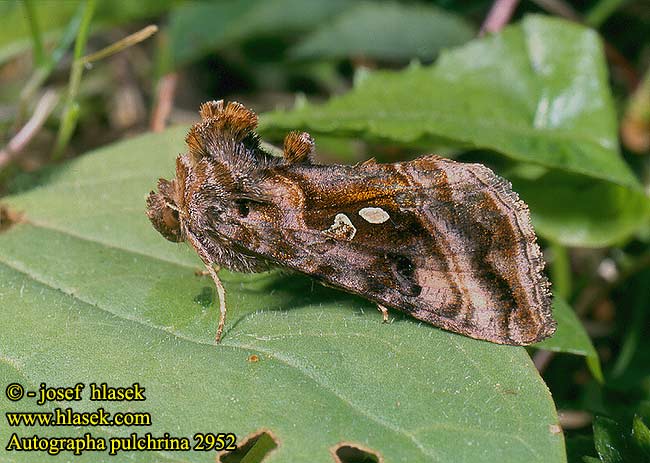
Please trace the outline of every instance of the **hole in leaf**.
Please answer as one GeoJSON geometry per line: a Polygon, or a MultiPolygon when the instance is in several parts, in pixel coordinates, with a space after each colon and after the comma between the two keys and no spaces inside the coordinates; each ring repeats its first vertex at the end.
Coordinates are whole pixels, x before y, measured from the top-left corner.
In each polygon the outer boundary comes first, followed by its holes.
{"type": "Polygon", "coordinates": [[[382,463],[383,459],[380,455],[366,448],[364,448],[355,444],[343,443],[333,449],[333,455],[336,463],[382,463]]]}
{"type": "Polygon", "coordinates": [[[274,449],[278,447],[279,442],[271,432],[266,429],[250,435],[240,443],[237,443],[237,450],[218,454],[217,463],[231,463],[254,462],[263,462],[266,458],[274,449]]]}
{"type": "Polygon", "coordinates": [[[0,232],[4,232],[16,223],[20,222],[22,218],[22,214],[17,212],[13,211],[5,206],[0,205],[0,232]]]}

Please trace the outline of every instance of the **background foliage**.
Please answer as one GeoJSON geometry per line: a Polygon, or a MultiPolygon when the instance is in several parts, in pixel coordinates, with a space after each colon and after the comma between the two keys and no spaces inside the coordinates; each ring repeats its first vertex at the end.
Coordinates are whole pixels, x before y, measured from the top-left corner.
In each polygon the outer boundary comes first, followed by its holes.
{"type": "MultiPolygon", "coordinates": [[[[644,1],[525,2],[495,22],[488,20],[490,8],[510,3],[485,1],[380,2],[276,0],[214,2],[44,1],[0,2],[0,286],[0,383],[70,385],[80,381],[127,385],[138,380],[148,388],[148,401],[134,408],[152,412],[152,429],[94,429],[96,436],[233,431],[251,443],[222,461],[335,461],[431,461],[650,462],[650,322],[650,71],[650,8],[644,1]],[[558,334],[530,349],[497,346],[444,332],[393,313],[394,323],[381,326],[379,313],[366,301],[317,285],[303,277],[275,272],[259,275],[224,274],[230,318],[222,347],[210,345],[216,316],[211,282],[192,274],[200,263],[189,249],[164,242],[143,215],[144,197],[160,176],[168,177],[201,101],[217,98],[240,100],[261,114],[260,130],[265,139],[278,145],[288,129],[307,129],[316,138],[319,161],[353,163],[373,156],[386,163],[433,151],[462,161],[483,162],[510,181],[529,206],[549,264],[558,334]],[[117,41],[151,23],[160,28],[152,38],[117,41]],[[116,54],[91,55],[118,42],[116,54]]],[[[159,461],[215,461],[212,454],[154,452],[159,461]]],[[[0,461],[32,461],[33,455],[0,450],[0,461]]],[[[9,403],[3,395],[0,410],[34,411],[33,403],[9,403]]],[[[24,428],[18,434],[69,435],[69,430],[24,428]]],[[[88,453],[73,460],[103,461],[108,455],[88,453]]],[[[82,401],[74,409],[90,412],[97,404],[82,401]]],[[[151,461],[152,454],[129,454],[133,460],[151,461]]],[[[0,437],[5,444],[12,430],[0,425],[0,437]]]]}

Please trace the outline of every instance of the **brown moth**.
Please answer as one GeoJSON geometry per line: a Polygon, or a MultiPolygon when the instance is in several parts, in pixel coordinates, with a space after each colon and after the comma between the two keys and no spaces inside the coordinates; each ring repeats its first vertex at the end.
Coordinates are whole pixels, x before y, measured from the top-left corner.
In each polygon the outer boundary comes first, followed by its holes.
{"type": "Polygon", "coordinates": [[[283,267],[310,275],[319,281],[375,301],[387,321],[387,307],[396,308],[430,324],[471,337],[502,344],[529,345],[552,335],[557,325],[552,317],[549,283],[543,273],[544,263],[526,206],[511,189],[511,185],[483,165],[461,163],[431,155],[402,163],[380,164],[372,160],[354,166],[313,164],[314,141],[308,133],[290,132],[284,140],[284,158],[275,157],[263,151],[256,133],[257,115],[236,102],[211,101],[200,106],[201,121],[193,126],[186,138],[189,151],[176,159],[176,177],[170,181],[159,179],[158,192],[151,192],[147,201],[147,214],[156,229],[170,241],[191,243],[216,284],[221,313],[215,341],[220,341],[226,317],[225,292],[215,266],[242,272],[261,272],[273,267],[283,267]]]}

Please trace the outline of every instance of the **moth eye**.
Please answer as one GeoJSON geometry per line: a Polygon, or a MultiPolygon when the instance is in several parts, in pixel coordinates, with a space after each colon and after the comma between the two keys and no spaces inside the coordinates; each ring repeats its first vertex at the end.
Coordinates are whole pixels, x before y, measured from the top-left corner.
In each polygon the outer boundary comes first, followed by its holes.
{"type": "Polygon", "coordinates": [[[241,217],[246,218],[248,215],[250,211],[249,202],[246,200],[241,199],[236,201],[238,211],[241,217]]]}
{"type": "Polygon", "coordinates": [[[179,215],[177,210],[166,207],[163,211],[163,219],[168,228],[172,229],[176,229],[180,227],[179,222],[179,215]]]}

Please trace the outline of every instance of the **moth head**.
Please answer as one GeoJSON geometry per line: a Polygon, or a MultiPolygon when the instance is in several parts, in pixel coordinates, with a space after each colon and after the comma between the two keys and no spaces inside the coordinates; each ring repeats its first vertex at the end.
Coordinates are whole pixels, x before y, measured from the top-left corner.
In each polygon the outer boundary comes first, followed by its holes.
{"type": "Polygon", "coordinates": [[[147,199],[147,209],[146,213],[156,230],[167,239],[174,242],[179,242],[184,241],[184,237],[181,225],[180,212],[175,199],[175,180],[169,181],[161,178],[158,183],[158,192],[151,191],[147,199]]]}

